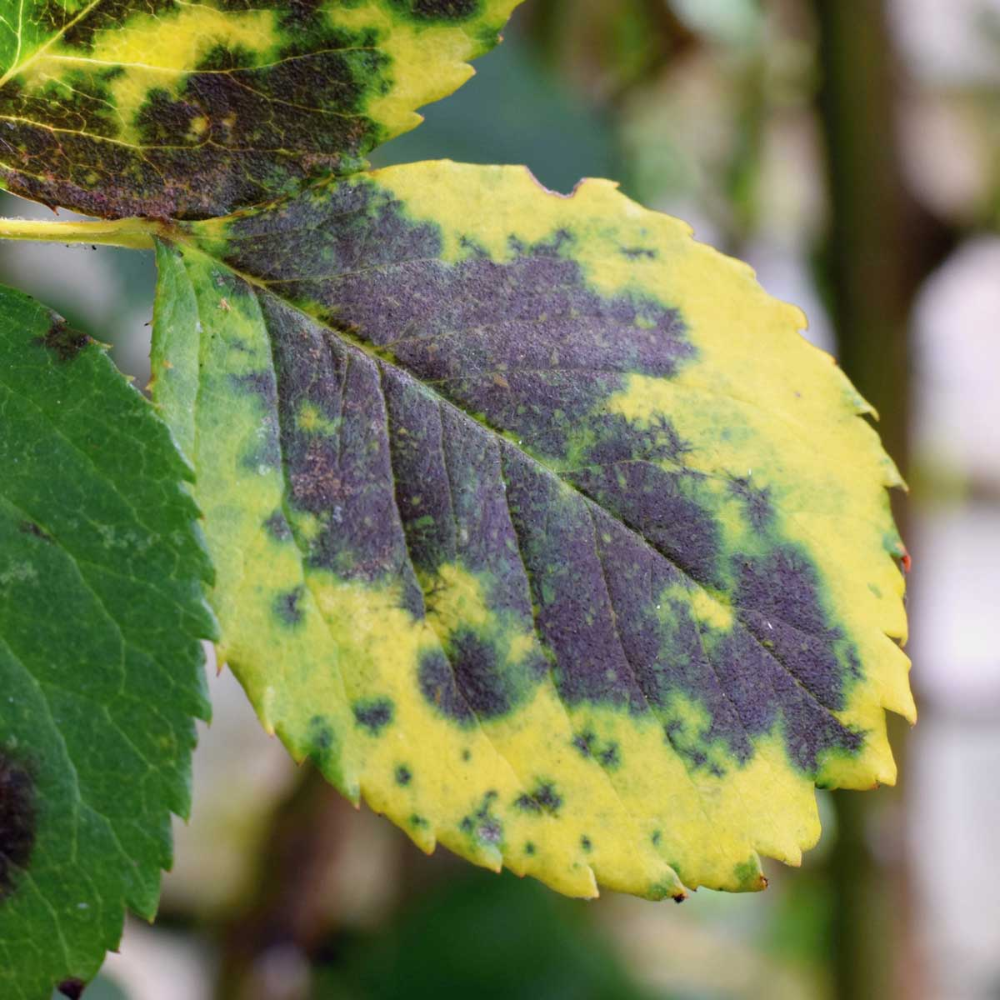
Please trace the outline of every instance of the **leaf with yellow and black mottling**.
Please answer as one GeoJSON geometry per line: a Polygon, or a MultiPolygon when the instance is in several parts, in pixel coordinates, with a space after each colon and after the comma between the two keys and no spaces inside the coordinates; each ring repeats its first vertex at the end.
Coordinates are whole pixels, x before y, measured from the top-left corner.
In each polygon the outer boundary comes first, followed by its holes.
{"type": "Polygon", "coordinates": [[[0,644],[0,995],[7,1000],[48,1000],[57,986],[76,996],[120,939],[125,907],[150,920],[156,911],[161,870],[171,862],[170,812],[187,815],[195,717],[208,718],[200,637],[212,637],[215,625],[202,593],[211,569],[195,525],[197,510],[181,483],[192,476],[155,411],[119,374],[100,346],[21,293],[0,288],[0,644]]]}
{"type": "Polygon", "coordinates": [[[345,794],[387,814],[428,851],[438,841],[477,863],[537,876],[567,894],[591,895],[598,883],[657,899],[701,884],[733,890],[762,888],[760,854],[794,863],[819,834],[814,785],[860,788],[895,780],[883,709],[914,714],[907,676],[900,544],[885,490],[901,481],[863,415],[869,409],[830,358],[799,337],[800,311],[768,298],[746,267],[692,241],[684,224],[638,207],[604,181],[586,181],[568,198],[543,190],[526,170],[438,162],[397,167],[324,185],[268,207],[180,227],[160,246],[154,365],[156,399],[198,472],[197,493],[218,575],[213,597],[228,659],[265,723],[299,757],[311,756],[345,794]]]}
{"type": "Polygon", "coordinates": [[[372,147],[414,127],[421,119],[414,109],[451,93],[473,74],[467,61],[493,48],[517,0],[205,0],[0,0],[0,183],[19,195],[103,217],[144,216],[195,218],[217,215],[297,189],[306,178],[357,171],[372,147]]]}

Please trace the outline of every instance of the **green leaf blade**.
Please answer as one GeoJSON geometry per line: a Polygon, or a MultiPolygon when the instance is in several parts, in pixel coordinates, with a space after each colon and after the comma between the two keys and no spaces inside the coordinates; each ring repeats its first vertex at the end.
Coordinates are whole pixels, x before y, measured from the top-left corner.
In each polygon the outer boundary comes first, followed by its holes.
{"type": "Polygon", "coordinates": [[[0,835],[0,979],[5,997],[44,998],[63,980],[89,981],[120,937],[125,905],[151,920],[158,902],[160,871],[171,863],[170,812],[186,816],[190,805],[190,755],[194,742],[194,717],[208,718],[200,637],[214,635],[214,621],[204,602],[203,586],[211,577],[209,560],[193,524],[197,509],[180,484],[192,475],[148,404],[126,384],[100,347],[24,295],[4,289],[0,291],[0,410],[4,425],[0,453],[5,473],[0,490],[0,691],[0,782],[4,789],[0,835]]]}
{"type": "Polygon", "coordinates": [[[493,47],[517,0],[372,0],[347,4],[334,0],[316,4],[271,0],[258,4],[227,3],[179,4],[171,0],[94,0],[81,6],[58,0],[26,0],[0,24],[0,117],[5,129],[0,153],[0,183],[16,194],[105,218],[132,215],[190,218],[217,215],[294,190],[311,177],[356,172],[370,149],[418,125],[416,108],[451,93],[473,73],[467,62],[493,47]]]}
{"type": "Polygon", "coordinates": [[[184,227],[168,266],[183,268],[204,302],[162,360],[157,381],[198,379],[176,363],[202,343],[202,441],[227,437],[226,454],[192,455],[219,577],[215,593],[227,657],[266,722],[301,756],[312,755],[350,795],[355,788],[428,850],[438,841],[478,863],[534,875],[568,894],[593,895],[597,883],[658,899],[702,884],[736,891],[763,887],[760,854],[794,863],[819,834],[814,784],[867,787],[896,776],[885,733],[884,708],[913,716],[905,655],[900,544],[885,495],[899,475],[863,419],[865,404],[828,358],[800,339],[801,313],[766,297],[747,268],[691,241],[687,227],[628,202],[608,182],[586,181],[568,199],[545,191],[524,170],[441,163],[394,168],[322,186],[266,208],[184,227]],[[238,530],[229,531],[259,480],[271,491],[238,530]],[[270,579],[279,551],[290,576],[270,579]],[[270,440],[269,460],[260,463],[262,427],[270,440]]]}

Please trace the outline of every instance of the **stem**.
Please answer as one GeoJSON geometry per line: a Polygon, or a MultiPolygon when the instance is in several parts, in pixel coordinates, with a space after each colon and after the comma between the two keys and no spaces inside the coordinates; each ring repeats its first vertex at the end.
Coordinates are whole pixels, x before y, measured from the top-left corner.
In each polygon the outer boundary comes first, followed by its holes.
{"type": "Polygon", "coordinates": [[[0,219],[0,239],[5,239],[68,244],[97,244],[142,250],[154,249],[154,238],[163,228],[163,224],[155,221],[136,218],[127,218],[113,221],[84,221],[50,222],[16,219],[0,219]]]}
{"type": "MultiPolygon", "coordinates": [[[[811,0],[819,32],[819,57],[823,80],[819,103],[832,212],[824,263],[841,364],[860,391],[881,414],[879,429],[884,444],[906,475],[910,425],[910,316],[913,298],[921,282],[947,244],[947,235],[906,190],[897,135],[899,73],[886,14],[887,0],[870,0],[861,16],[856,6],[831,0],[811,0]]],[[[830,863],[834,894],[832,947],[835,996],[840,1000],[876,1000],[888,996],[920,997],[924,992],[913,928],[909,849],[903,830],[905,819],[904,786],[877,796],[840,791],[835,797],[839,830],[830,863]],[[890,859],[880,861],[872,851],[872,834],[876,827],[893,847],[890,859]]],[[[897,762],[903,766],[907,752],[906,725],[899,719],[889,718],[897,762]]],[[[908,512],[898,493],[893,497],[897,522],[905,537],[908,512]]]]}

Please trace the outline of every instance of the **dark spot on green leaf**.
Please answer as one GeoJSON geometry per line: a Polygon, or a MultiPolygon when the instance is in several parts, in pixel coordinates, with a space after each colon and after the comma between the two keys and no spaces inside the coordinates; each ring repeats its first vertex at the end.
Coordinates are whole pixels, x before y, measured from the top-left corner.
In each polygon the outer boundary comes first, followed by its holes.
{"type": "Polygon", "coordinates": [[[24,520],[19,523],[19,530],[24,534],[28,534],[47,542],[52,543],[53,539],[34,521],[24,520]]]}
{"type": "Polygon", "coordinates": [[[28,867],[36,835],[35,781],[28,768],[0,750],[0,902],[13,893],[18,872],[28,867]]]}
{"type": "Polygon", "coordinates": [[[581,848],[586,852],[590,852],[592,848],[592,843],[589,837],[585,835],[581,837],[581,848]]]}
{"type": "Polygon", "coordinates": [[[360,700],[354,704],[354,713],[357,723],[376,736],[392,721],[394,713],[394,705],[390,699],[383,697],[360,700]]]}
{"type": "Polygon", "coordinates": [[[408,785],[412,779],[412,773],[408,767],[404,765],[398,765],[395,770],[395,779],[398,784],[402,786],[408,785]]]}
{"type": "Polygon", "coordinates": [[[69,327],[64,320],[60,318],[54,320],[47,333],[36,341],[53,353],[60,362],[67,362],[73,359],[86,347],[92,342],[91,338],[87,335],[69,327]]]}
{"type": "Polygon", "coordinates": [[[82,980],[75,978],[70,978],[61,982],[57,987],[57,991],[70,1000],[79,1000],[83,995],[86,984],[82,980]]]}
{"type": "Polygon", "coordinates": [[[524,850],[527,855],[534,855],[536,849],[534,843],[530,841],[525,843],[524,850]]]}

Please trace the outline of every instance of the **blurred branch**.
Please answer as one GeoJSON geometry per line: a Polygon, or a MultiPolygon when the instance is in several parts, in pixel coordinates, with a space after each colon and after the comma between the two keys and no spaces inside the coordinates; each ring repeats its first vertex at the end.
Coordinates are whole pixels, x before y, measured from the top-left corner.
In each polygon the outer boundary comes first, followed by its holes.
{"type": "Polygon", "coordinates": [[[301,779],[287,800],[276,810],[270,831],[263,844],[250,901],[225,931],[217,993],[221,1000],[304,1000],[309,987],[308,957],[329,931],[329,874],[337,859],[342,841],[342,829],[350,807],[313,766],[306,764],[301,779]]]}
{"type": "MultiPolygon", "coordinates": [[[[897,139],[898,73],[883,0],[870,0],[863,9],[835,0],[811,0],[818,26],[822,83],[818,102],[825,139],[831,215],[823,261],[830,308],[838,338],[840,361],[848,375],[881,415],[879,429],[886,448],[905,472],[908,463],[911,400],[909,323],[913,298],[924,277],[949,249],[955,237],[927,214],[905,190],[897,139]]],[[[917,998],[921,979],[912,940],[903,799],[898,790],[872,797],[844,791],[835,796],[839,832],[831,861],[835,903],[833,966],[837,997],[853,1000],[893,996],[917,998]],[[879,819],[891,844],[892,863],[880,866],[872,855],[873,820],[879,819]]],[[[898,760],[905,756],[905,725],[893,717],[890,727],[898,760]]],[[[896,495],[897,519],[905,534],[906,511],[896,495]]]]}
{"type": "Polygon", "coordinates": [[[528,33],[549,69],[575,81],[580,89],[589,94],[591,100],[603,105],[617,105],[631,93],[657,76],[673,61],[701,44],[701,39],[674,11],[667,0],[540,0],[526,8],[524,15],[528,33]]]}

